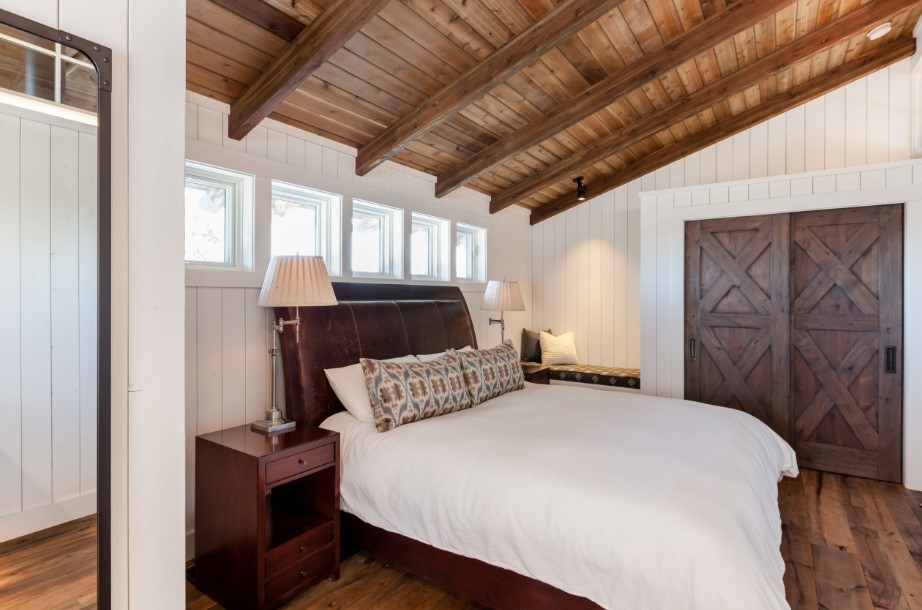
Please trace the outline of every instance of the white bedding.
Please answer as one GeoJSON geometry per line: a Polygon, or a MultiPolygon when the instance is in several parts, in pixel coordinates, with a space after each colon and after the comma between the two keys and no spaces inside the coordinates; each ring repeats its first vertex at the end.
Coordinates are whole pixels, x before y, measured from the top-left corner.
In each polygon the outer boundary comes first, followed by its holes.
{"type": "Polygon", "coordinates": [[[654,609],[750,610],[786,608],[780,547],[781,529],[776,483],[782,474],[797,476],[796,454],[782,439],[755,418],[738,411],[678,400],[577,388],[527,384],[525,388],[463,411],[377,433],[373,423],[361,423],[345,411],[328,418],[321,426],[342,433],[341,507],[371,525],[535,578],[609,608],[637,610],[654,609]]]}

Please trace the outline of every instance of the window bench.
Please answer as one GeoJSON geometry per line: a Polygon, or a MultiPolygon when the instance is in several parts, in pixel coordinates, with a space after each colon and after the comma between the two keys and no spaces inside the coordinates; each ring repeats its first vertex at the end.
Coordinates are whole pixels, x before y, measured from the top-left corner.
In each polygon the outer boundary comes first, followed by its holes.
{"type": "MultiPolygon", "coordinates": [[[[607,367],[583,364],[573,365],[549,365],[545,366],[549,371],[549,382],[589,384],[606,388],[632,390],[640,390],[640,370],[634,369],[607,367]]],[[[523,363],[523,367],[527,365],[533,366],[542,366],[537,363],[523,363]]]]}

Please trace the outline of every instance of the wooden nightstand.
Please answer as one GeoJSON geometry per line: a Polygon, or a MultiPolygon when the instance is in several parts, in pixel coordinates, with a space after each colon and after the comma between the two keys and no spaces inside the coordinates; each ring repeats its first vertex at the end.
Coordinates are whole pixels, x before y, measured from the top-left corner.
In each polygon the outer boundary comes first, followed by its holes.
{"type": "Polygon", "coordinates": [[[522,367],[525,381],[538,384],[550,384],[550,368],[539,364],[523,364],[522,367]]]}
{"type": "Polygon", "coordinates": [[[195,580],[198,588],[226,608],[259,609],[276,607],[323,578],[339,578],[339,434],[300,424],[294,431],[268,437],[243,426],[199,436],[196,441],[195,519],[195,580]]]}

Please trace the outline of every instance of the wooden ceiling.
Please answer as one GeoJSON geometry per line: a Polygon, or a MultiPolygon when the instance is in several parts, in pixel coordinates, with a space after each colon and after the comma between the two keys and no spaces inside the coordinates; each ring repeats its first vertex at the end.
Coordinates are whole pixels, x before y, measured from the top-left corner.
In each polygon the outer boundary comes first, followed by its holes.
{"type": "Polygon", "coordinates": [[[358,148],[357,173],[363,175],[386,159],[438,176],[436,194],[440,197],[463,185],[491,196],[491,212],[516,204],[530,208],[533,224],[578,204],[573,178],[582,174],[590,196],[598,195],[914,53],[912,29],[922,13],[920,0],[795,0],[321,0],[187,0],[187,86],[191,90],[231,104],[230,135],[240,139],[265,116],[358,148]],[[880,40],[868,40],[868,30],[889,21],[893,29],[880,40]]]}

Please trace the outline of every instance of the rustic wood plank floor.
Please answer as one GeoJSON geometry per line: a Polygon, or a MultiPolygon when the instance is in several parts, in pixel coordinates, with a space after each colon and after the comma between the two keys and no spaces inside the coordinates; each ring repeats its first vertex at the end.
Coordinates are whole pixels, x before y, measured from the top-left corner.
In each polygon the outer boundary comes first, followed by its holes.
{"type": "Polygon", "coordinates": [[[0,544],[0,609],[37,610],[59,609],[76,610],[96,607],[96,515],[86,517],[0,544]]]}
{"type": "MultiPolygon", "coordinates": [[[[847,610],[851,609],[922,610],[922,493],[908,491],[901,486],[851,477],[805,470],[797,480],[786,479],[778,486],[783,527],[782,554],[786,563],[785,582],[788,599],[793,610],[847,610]]],[[[95,519],[91,517],[0,545],[0,609],[94,608],[95,604],[95,519]]],[[[363,609],[392,609],[419,608],[456,610],[478,608],[454,595],[376,559],[360,554],[347,559],[342,565],[340,581],[324,581],[285,606],[289,610],[322,608],[363,609]]],[[[187,609],[199,610],[216,609],[215,603],[187,583],[187,609]]]]}

